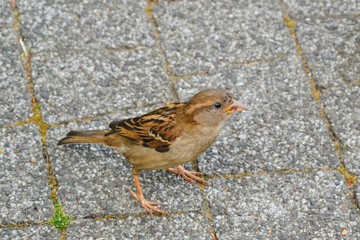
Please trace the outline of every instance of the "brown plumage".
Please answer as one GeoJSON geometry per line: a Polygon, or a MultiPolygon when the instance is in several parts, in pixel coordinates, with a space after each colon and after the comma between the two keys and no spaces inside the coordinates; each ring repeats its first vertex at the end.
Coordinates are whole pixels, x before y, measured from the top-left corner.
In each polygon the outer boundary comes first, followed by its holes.
{"type": "Polygon", "coordinates": [[[77,144],[81,143],[102,144],[109,146],[115,149],[125,157],[134,166],[132,171],[138,192],[139,193],[130,192],[152,216],[153,211],[163,214],[168,214],[156,207],[160,203],[147,201],[143,196],[139,178],[138,176],[141,170],[164,169],[180,175],[190,182],[197,181],[205,184],[206,182],[198,176],[203,174],[199,173],[186,170],[180,165],[192,161],[214,142],[218,134],[221,127],[231,113],[246,109],[231,97],[225,90],[209,89],[202,91],[195,95],[187,102],[177,103],[173,103],[141,116],[118,121],[114,121],[109,124],[110,130],[76,131],[69,132],[65,138],[59,141],[58,145],[67,144],[77,144]]]}

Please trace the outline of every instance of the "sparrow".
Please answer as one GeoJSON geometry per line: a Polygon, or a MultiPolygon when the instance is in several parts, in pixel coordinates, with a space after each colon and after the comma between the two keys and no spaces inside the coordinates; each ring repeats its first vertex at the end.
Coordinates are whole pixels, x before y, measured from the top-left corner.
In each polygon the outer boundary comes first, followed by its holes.
{"type": "Polygon", "coordinates": [[[66,136],[58,142],[58,145],[69,144],[101,144],[106,145],[116,150],[128,160],[132,166],[132,173],[137,190],[137,194],[129,189],[130,193],[152,217],[154,212],[164,215],[170,215],[159,208],[160,203],[148,200],[144,197],[139,177],[141,170],[153,170],[164,169],[168,171],[179,175],[191,183],[195,181],[205,184],[208,183],[200,177],[204,173],[187,170],[180,165],[193,161],[210,146],[213,144],[217,137],[221,128],[232,113],[246,110],[245,106],[241,105],[239,101],[235,100],[227,91],[218,89],[206,89],[196,94],[186,102],[172,103],[141,116],[122,120],[114,121],[110,123],[108,129],[101,130],[79,131],[70,131],[66,136]]]}

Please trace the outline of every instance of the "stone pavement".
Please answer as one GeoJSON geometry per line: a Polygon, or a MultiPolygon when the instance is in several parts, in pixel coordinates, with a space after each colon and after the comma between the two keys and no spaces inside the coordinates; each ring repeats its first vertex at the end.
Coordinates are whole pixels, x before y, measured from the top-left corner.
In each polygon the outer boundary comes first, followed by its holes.
{"type": "Polygon", "coordinates": [[[205,1],[140,1],[90,0],[84,1],[46,0],[34,1],[6,0],[0,4],[0,239],[327,239],[360,239],[360,184],[356,181],[360,174],[360,2],[356,0],[335,0],[205,1]],[[144,192],[149,199],[161,201],[163,209],[173,214],[169,217],[148,217],[125,189],[135,188],[130,172],[130,165],[113,150],[100,146],[81,145],[73,146],[56,146],[57,141],[71,129],[104,128],[112,120],[135,116],[170,102],[184,100],[202,88],[225,88],[244,101],[250,110],[231,118],[214,145],[194,163],[186,166],[205,172],[210,184],[206,186],[189,184],[179,177],[163,171],[142,172],[144,192]]]}

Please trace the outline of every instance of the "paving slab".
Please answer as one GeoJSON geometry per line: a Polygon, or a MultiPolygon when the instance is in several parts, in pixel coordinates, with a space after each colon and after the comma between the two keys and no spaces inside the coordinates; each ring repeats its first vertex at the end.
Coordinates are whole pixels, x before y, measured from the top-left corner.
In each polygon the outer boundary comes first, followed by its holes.
{"type": "Polygon", "coordinates": [[[213,146],[206,151],[204,155],[199,158],[199,168],[207,174],[234,174],[247,172],[272,171],[286,169],[333,168],[339,164],[326,128],[320,116],[316,105],[312,97],[308,80],[303,71],[301,63],[297,57],[292,55],[288,57],[267,63],[226,68],[207,76],[201,75],[195,76],[188,80],[179,81],[176,86],[180,96],[185,99],[201,89],[208,88],[220,88],[227,89],[231,92],[247,106],[248,110],[231,117],[213,146]]]}
{"type": "Polygon", "coordinates": [[[13,123],[17,121],[27,119],[31,114],[31,106],[30,108],[31,98],[27,90],[27,82],[25,73],[23,69],[22,62],[16,41],[16,35],[10,25],[5,27],[0,26],[0,82],[0,126],[3,125],[13,123]]]}
{"type": "Polygon", "coordinates": [[[67,229],[68,240],[75,239],[147,239],[145,240],[155,239],[211,239],[209,225],[206,218],[198,213],[189,213],[185,215],[173,215],[169,217],[130,217],[125,220],[100,220],[96,221],[92,220],[85,220],[77,221],[67,229]]]}
{"type": "Polygon", "coordinates": [[[325,107],[325,111],[329,117],[336,133],[340,138],[343,144],[344,158],[345,164],[348,170],[360,177],[360,86],[348,87],[344,86],[344,87],[331,88],[323,93],[323,100],[325,107]]]}
{"type": "Polygon", "coordinates": [[[360,49],[359,51],[360,41],[359,35],[360,29],[360,18],[341,18],[337,19],[329,18],[322,18],[322,19],[306,17],[303,21],[297,21],[297,34],[304,53],[311,69],[314,77],[323,88],[327,88],[335,86],[350,85],[359,85],[360,75],[360,49]]]}
{"type": "Polygon", "coordinates": [[[206,191],[214,217],[215,229],[218,238],[226,240],[233,239],[346,239],[360,239],[360,216],[358,210],[354,208],[349,198],[346,182],[338,172],[314,172],[312,173],[297,173],[281,175],[275,174],[237,179],[212,179],[206,191]]]}
{"type": "Polygon", "coordinates": [[[136,108],[157,103],[172,102],[172,96],[170,87],[163,70],[161,55],[155,50],[144,48],[145,49],[118,51],[99,51],[73,52],[55,52],[39,54],[33,57],[33,77],[35,84],[35,92],[42,104],[43,113],[45,121],[52,123],[64,122],[76,118],[88,117],[101,114],[118,111],[121,109],[131,108],[136,108]]]}
{"type": "Polygon", "coordinates": [[[50,197],[50,190],[48,186],[47,175],[47,167],[42,156],[39,129],[33,125],[27,125],[22,127],[17,127],[9,129],[0,129],[0,197],[0,224],[24,222],[31,222],[36,223],[40,221],[44,221],[50,218],[52,214],[52,203],[50,197]]]}
{"type": "Polygon", "coordinates": [[[51,1],[42,0],[40,1],[18,1],[18,6],[21,17],[23,33],[27,41],[27,43],[34,53],[42,51],[72,50],[76,49],[81,50],[113,48],[144,46],[150,46],[154,45],[154,39],[150,22],[145,12],[146,1],[133,1],[129,0],[115,1],[98,1],[94,0],[84,1],[67,1],[63,0],[51,1]]]}
{"type": "MultiPolygon", "coordinates": [[[[144,212],[136,200],[131,197],[127,189],[136,190],[131,173],[131,166],[126,160],[113,150],[102,146],[90,145],[78,145],[56,146],[57,142],[66,135],[67,131],[78,129],[105,129],[112,120],[130,117],[127,113],[122,113],[117,116],[113,115],[109,115],[105,117],[98,118],[86,123],[70,123],[64,126],[51,129],[48,135],[48,147],[50,156],[52,156],[52,160],[59,184],[58,194],[61,202],[68,213],[79,218],[90,216],[119,215],[135,214],[144,212]]],[[[163,202],[162,209],[168,211],[188,211],[199,210],[201,207],[201,193],[198,187],[187,182],[178,176],[162,170],[157,171],[145,171],[141,173],[142,184],[145,197],[150,200],[163,202]]],[[[131,116],[137,116],[140,112],[133,112],[131,116]]]]}
{"type": "Polygon", "coordinates": [[[22,228],[4,229],[0,229],[0,238],[3,240],[15,240],[34,239],[59,239],[60,235],[57,230],[53,227],[49,226],[32,226],[30,227],[22,228]]]}
{"type": "Polygon", "coordinates": [[[294,50],[293,42],[284,23],[280,8],[275,1],[233,1],[229,0],[221,1],[162,1],[153,7],[153,11],[155,15],[159,28],[162,47],[165,49],[171,71],[177,74],[188,74],[194,72],[217,68],[223,64],[231,62],[248,61],[273,57],[279,54],[290,52],[294,50]]]}
{"type": "Polygon", "coordinates": [[[302,0],[301,1],[295,0],[283,0],[288,5],[289,11],[292,16],[312,16],[320,18],[325,18],[337,16],[341,17],[344,15],[354,15],[359,14],[360,8],[359,2],[355,0],[345,0],[341,1],[333,0],[320,1],[302,0]]]}

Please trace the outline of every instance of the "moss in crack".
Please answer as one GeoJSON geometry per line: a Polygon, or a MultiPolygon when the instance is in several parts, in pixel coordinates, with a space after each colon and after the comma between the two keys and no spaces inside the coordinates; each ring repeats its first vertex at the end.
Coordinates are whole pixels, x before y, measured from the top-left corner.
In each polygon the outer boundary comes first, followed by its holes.
{"type": "Polygon", "coordinates": [[[153,12],[153,5],[157,4],[159,0],[147,0],[147,4],[145,9],[145,13],[146,13],[149,19],[152,26],[153,33],[155,37],[155,43],[156,47],[160,52],[162,56],[163,60],[163,69],[168,78],[171,88],[172,93],[175,99],[175,101],[179,101],[179,96],[176,90],[175,85],[176,75],[172,73],[172,72],[169,67],[169,61],[168,61],[166,53],[161,44],[160,36],[159,25],[157,21],[153,12]]]}
{"type": "Polygon", "coordinates": [[[289,17],[290,16],[285,15],[284,17],[284,21],[288,29],[289,27],[290,31],[294,31],[296,26],[296,22],[289,17]]]}
{"type": "Polygon", "coordinates": [[[349,187],[351,187],[357,183],[357,177],[349,172],[343,165],[342,165],[337,168],[338,172],[343,175],[346,180],[349,187]]]}
{"type": "Polygon", "coordinates": [[[71,224],[71,222],[74,218],[69,216],[69,215],[64,213],[63,206],[60,204],[55,204],[54,207],[54,214],[50,220],[49,219],[48,224],[52,225],[60,231],[67,228],[67,226],[71,224]]]}
{"type": "Polygon", "coordinates": [[[49,127],[50,126],[46,123],[44,121],[42,117],[41,107],[39,103],[35,103],[34,105],[33,103],[33,112],[34,114],[31,120],[34,124],[38,125],[40,129],[41,139],[42,142],[45,146],[46,142],[46,132],[49,127]]]}

